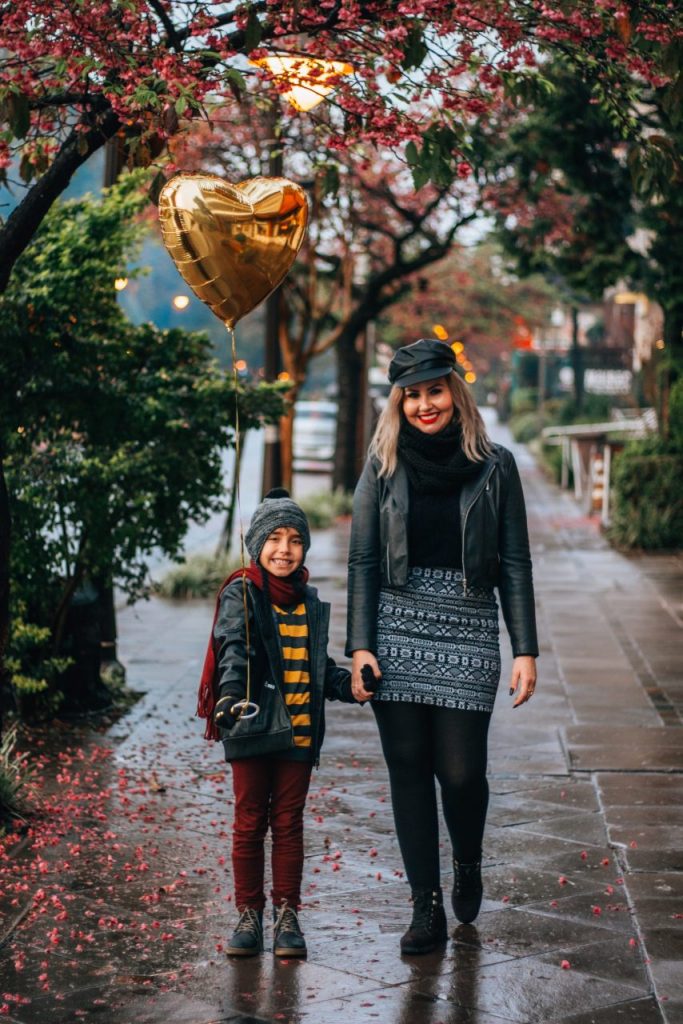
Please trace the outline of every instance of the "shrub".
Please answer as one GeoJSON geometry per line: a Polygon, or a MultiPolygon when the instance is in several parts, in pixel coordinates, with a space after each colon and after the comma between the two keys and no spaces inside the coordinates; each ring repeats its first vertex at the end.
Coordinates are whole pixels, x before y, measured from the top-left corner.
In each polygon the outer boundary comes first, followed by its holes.
{"type": "Polygon", "coordinates": [[[548,425],[549,421],[542,413],[534,412],[529,412],[512,417],[510,424],[510,428],[514,439],[519,443],[527,443],[539,435],[544,427],[548,425]]]}
{"type": "Polygon", "coordinates": [[[524,413],[536,412],[538,404],[537,390],[534,388],[518,388],[511,393],[510,402],[511,413],[513,416],[524,413]]]}
{"type": "Polygon", "coordinates": [[[33,774],[33,769],[28,767],[27,763],[28,753],[16,753],[17,735],[17,725],[5,731],[0,744],[0,822],[19,815],[23,809],[22,790],[33,774]]]}
{"type": "Polygon", "coordinates": [[[25,607],[20,603],[13,616],[6,663],[19,714],[26,719],[42,719],[51,718],[62,704],[63,694],[59,687],[61,675],[73,664],[69,657],[54,657],[52,651],[52,631],[48,628],[25,621],[25,607]]]}
{"type": "Polygon", "coordinates": [[[559,485],[561,483],[562,465],[562,447],[559,445],[553,445],[543,444],[540,440],[535,442],[533,449],[543,467],[554,482],[559,485]]]}
{"type": "Polygon", "coordinates": [[[341,489],[333,491],[324,491],[309,495],[299,503],[306,515],[312,529],[321,529],[330,527],[338,517],[352,514],[353,495],[341,489]]]}
{"type": "Polygon", "coordinates": [[[680,546],[683,535],[683,455],[657,441],[645,441],[631,444],[616,458],[613,473],[611,538],[617,543],[626,547],[653,550],[680,546]]]}
{"type": "Polygon", "coordinates": [[[610,420],[610,414],[616,403],[614,396],[604,395],[585,394],[579,412],[574,398],[564,398],[558,411],[557,422],[561,425],[570,425],[574,423],[604,422],[610,420]]]}
{"type": "Polygon", "coordinates": [[[669,402],[669,417],[671,441],[677,451],[683,452],[683,375],[671,387],[669,402]]]}
{"type": "Polygon", "coordinates": [[[221,584],[241,564],[239,558],[227,555],[214,556],[202,554],[196,554],[188,557],[181,563],[169,571],[155,589],[159,595],[166,598],[183,600],[215,597],[221,584]]]}

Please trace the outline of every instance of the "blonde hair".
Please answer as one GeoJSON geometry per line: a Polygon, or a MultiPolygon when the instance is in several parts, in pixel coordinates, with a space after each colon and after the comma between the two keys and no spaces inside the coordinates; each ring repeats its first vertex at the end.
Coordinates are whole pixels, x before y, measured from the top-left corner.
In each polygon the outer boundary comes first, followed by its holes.
{"type": "MultiPolygon", "coordinates": [[[[483,420],[468,388],[456,372],[452,372],[443,378],[453,398],[454,404],[454,419],[460,423],[462,434],[462,447],[465,454],[471,461],[482,461],[493,452],[492,444],[487,434],[483,420]]],[[[379,475],[389,477],[395,472],[398,460],[398,441],[401,425],[404,419],[402,408],[404,392],[402,387],[395,385],[391,390],[385,407],[380,416],[367,453],[380,461],[379,475]]]]}

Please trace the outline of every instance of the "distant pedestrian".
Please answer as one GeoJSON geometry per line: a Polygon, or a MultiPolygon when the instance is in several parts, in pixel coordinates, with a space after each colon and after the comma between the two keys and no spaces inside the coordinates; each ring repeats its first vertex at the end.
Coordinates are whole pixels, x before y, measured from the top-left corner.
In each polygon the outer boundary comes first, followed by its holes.
{"type": "Polygon", "coordinates": [[[524,500],[518,471],[512,454],[489,440],[479,411],[456,370],[452,348],[434,339],[423,339],[396,351],[388,370],[392,389],[370,445],[369,456],[355,493],[349,561],[347,654],[353,655],[353,692],[358,700],[372,700],[390,778],[395,825],[413,900],[412,922],[400,941],[403,954],[428,953],[448,937],[440,880],[436,778],[439,782],[444,814],[453,849],[453,909],[458,920],[467,924],[477,917],[482,900],[481,847],[488,803],[487,734],[500,674],[497,604],[493,588],[497,586],[514,656],[510,693],[515,695],[514,708],[529,700],[535,689],[537,645],[532,578],[524,500]],[[377,689],[374,694],[363,684],[362,666],[371,665],[377,689]]]}
{"type": "Polygon", "coordinates": [[[214,723],[220,730],[227,760],[231,762],[235,803],[232,852],[236,904],[240,919],[225,951],[235,956],[251,956],[263,951],[264,871],[264,841],[269,827],[272,840],[273,951],[277,956],[300,957],[308,953],[298,918],[303,862],[303,813],[313,765],[317,762],[325,731],[324,698],[353,702],[350,673],[326,655],[330,606],[320,601],[303,564],[311,540],[306,515],[284,489],[274,489],[257,508],[246,535],[246,545],[252,560],[246,571],[246,597],[242,569],[232,574],[219,593],[216,616],[200,689],[200,715],[209,718],[208,736],[214,723]],[[249,686],[251,700],[261,705],[258,717],[240,719],[238,702],[246,697],[249,686]]]}

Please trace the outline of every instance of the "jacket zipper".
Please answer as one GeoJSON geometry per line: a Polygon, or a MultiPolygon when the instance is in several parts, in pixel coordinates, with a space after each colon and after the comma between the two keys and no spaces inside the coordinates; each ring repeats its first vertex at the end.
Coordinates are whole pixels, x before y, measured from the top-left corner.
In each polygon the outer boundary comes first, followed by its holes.
{"type": "Polygon", "coordinates": [[[463,575],[463,589],[464,595],[467,595],[467,576],[465,562],[465,540],[467,520],[469,513],[481,495],[485,490],[489,490],[489,485],[490,479],[495,468],[495,463],[491,467],[483,484],[470,503],[466,510],[462,528],[462,553],[463,575]]]}

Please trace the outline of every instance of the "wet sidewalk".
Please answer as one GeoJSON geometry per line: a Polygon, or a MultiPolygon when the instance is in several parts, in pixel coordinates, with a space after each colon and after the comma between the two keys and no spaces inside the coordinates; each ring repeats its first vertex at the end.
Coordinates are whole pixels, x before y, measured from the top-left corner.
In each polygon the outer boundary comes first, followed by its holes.
{"type": "MultiPolygon", "coordinates": [[[[328,733],[320,770],[315,773],[307,809],[304,925],[310,950],[306,963],[279,961],[269,952],[255,961],[230,962],[221,951],[234,920],[229,859],[232,786],[219,749],[203,742],[194,710],[196,684],[213,611],[210,606],[151,602],[126,611],[120,618],[121,648],[132,687],[146,693],[125,718],[103,732],[63,730],[62,737],[36,738],[37,754],[56,742],[63,747],[59,764],[40,791],[44,815],[18,845],[5,844],[0,876],[3,958],[0,968],[0,1016],[20,1023],[94,1021],[116,1024],[257,1024],[261,1022],[448,1024],[683,1022],[683,560],[674,556],[622,556],[611,549],[571,500],[546,482],[524,449],[515,449],[524,478],[533,542],[542,646],[538,692],[529,706],[512,711],[506,689],[511,657],[504,638],[505,662],[491,736],[490,779],[492,797],[485,844],[485,902],[475,926],[457,928],[443,953],[401,960],[397,943],[411,913],[393,828],[387,782],[371,710],[328,704],[328,733]]],[[[332,652],[342,651],[344,630],[346,525],[315,534],[310,562],[323,596],[334,604],[332,652]]],[[[443,845],[444,885],[450,885],[449,850],[443,845]]]]}

